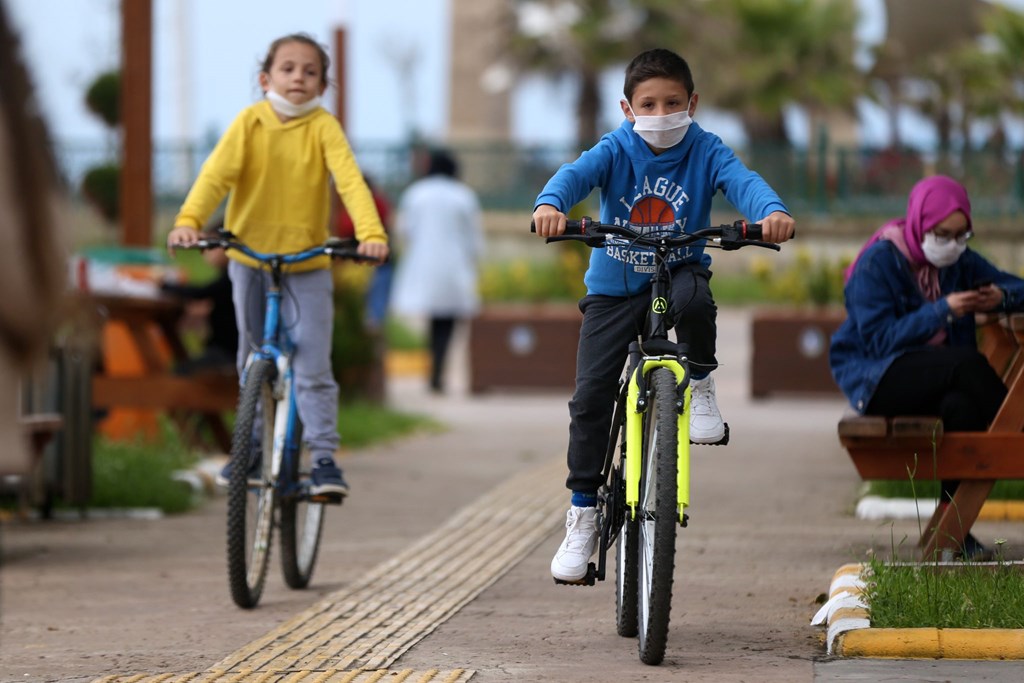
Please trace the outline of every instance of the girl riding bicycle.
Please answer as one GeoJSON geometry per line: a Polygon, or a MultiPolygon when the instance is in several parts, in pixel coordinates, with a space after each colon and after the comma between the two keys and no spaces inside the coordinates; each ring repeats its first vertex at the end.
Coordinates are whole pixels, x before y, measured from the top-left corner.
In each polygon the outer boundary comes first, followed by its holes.
{"type": "MultiPolygon", "coordinates": [[[[166,241],[170,250],[196,244],[200,229],[228,194],[225,224],[230,231],[256,251],[271,253],[295,252],[321,244],[328,238],[330,179],[354,220],[360,254],[380,260],[388,258],[387,238],[370,192],[337,119],[320,106],[320,97],[326,88],[329,58],[324,48],[307,34],[290,34],[271,43],[258,79],[266,99],[240,112],[204,164],[182,206],[166,241]]],[[[328,255],[291,266],[281,310],[298,349],[294,361],[297,406],[313,461],[311,495],[346,496],[349,488],[333,457],[339,441],[337,430],[338,390],[330,362],[333,315],[333,286],[328,255]]],[[[237,362],[240,375],[252,344],[260,344],[263,333],[263,293],[267,286],[267,274],[255,261],[237,251],[231,251],[229,269],[238,328],[247,336],[250,344],[240,343],[237,362]]]]}
{"type": "MultiPolygon", "coordinates": [[[[565,212],[587,197],[595,187],[601,187],[601,223],[630,224],[641,232],[694,230],[709,225],[712,196],[719,190],[745,215],[762,223],[764,240],[777,243],[791,238],[795,223],[777,194],[755,173],[747,169],[721,140],[691,121],[698,99],[689,65],[678,55],[663,48],[640,53],[627,67],[621,108],[626,120],[573,163],[562,166],[537,197],[533,218],[538,236],[547,237],[565,232],[565,212]]],[[[580,303],[583,316],[577,360],[576,388],[570,404],[569,476],[566,484],[572,493],[566,536],[551,563],[552,576],[565,582],[582,580],[598,540],[596,498],[603,480],[602,471],[616,390],[628,346],[642,328],[654,266],[651,254],[630,249],[630,244],[614,243],[603,249],[594,249],[585,278],[588,292],[580,303]]],[[[715,367],[716,309],[710,290],[710,258],[700,246],[680,249],[672,266],[672,298],[680,307],[670,312],[680,342],[688,343],[693,374],[690,436],[696,443],[717,443],[725,434],[710,373],[715,367]]]]}

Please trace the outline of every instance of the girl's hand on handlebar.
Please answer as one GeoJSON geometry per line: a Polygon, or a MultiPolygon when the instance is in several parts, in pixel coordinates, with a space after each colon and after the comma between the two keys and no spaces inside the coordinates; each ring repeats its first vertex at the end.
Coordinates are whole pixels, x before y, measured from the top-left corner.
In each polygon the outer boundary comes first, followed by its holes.
{"type": "Polygon", "coordinates": [[[795,226],[795,220],[787,213],[780,211],[775,211],[758,221],[762,227],[762,239],[767,242],[778,244],[786,241],[793,237],[795,226]]]}
{"type": "Polygon", "coordinates": [[[199,231],[189,226],[175,226],[170,232],[167,237],[167,246],[169,253],[173,256],[175,252],[175,247],[189,247],[195,245],[199,240],[199,231]]]}
{"type": "Polygon", "coordinates": [[[533,214],[533,219],[536,232],[541,237],[549,237],[561,235],[565,232],[566,224],[566,216],[552,205],[542,204],[536,208],[533,214]]]}
{"type": "Polygon", "coordinates": [[[359,244],[357,251],[360,255],[365,257],[374,259],[380,262],[384,262],[387,258],[389,254],[389,248],[387,243],[379,241],[364,241],[359,244]]]}

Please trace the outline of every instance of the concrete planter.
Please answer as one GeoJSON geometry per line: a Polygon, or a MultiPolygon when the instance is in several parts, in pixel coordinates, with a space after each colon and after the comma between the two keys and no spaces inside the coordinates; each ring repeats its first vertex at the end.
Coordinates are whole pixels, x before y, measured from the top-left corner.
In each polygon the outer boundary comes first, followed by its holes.
{"type": "Polygon", "coordinates": [[[546,389],[571,391],[575,384],[576,354],[582,315],[575,303],[561,304],[505,304],[488,306],[471,322],[469,347],[471,392],[477,393],[498,389],[518,389],[525,390],[546,389]]]}
{"type": "Polygon", "coordinates": [[[811,309],[765,309],[754,313],[751,325],[752,356],[751,365],[751,396],[761,398],[776,394],[840,395],[829,370],[828,353],[831,336],[846,318],[845,310],[839,306],[811,309]]]}

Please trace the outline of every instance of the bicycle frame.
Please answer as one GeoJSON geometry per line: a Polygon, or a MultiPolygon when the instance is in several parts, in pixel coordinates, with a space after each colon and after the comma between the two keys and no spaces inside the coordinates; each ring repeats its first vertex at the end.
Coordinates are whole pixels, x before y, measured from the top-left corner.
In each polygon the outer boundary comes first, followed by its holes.
{"type": "Polygon", "coordinates": [[[666,263],[667,247],[662,246],[656,250],[657,270],[653,279],[650,301],[648,332],[642,343],[630,349],[631,359],[626,400],[626,502],[632,519],[636,518],[643,459],[642,447],[643,427],[643,414],[646,410],[646,375],[657,367],[670,369],[676,377],[677,391],[678,434],[677,443],[677,507],[680,524],[685,521],[685,511],[690,501],[690,469],[689,414],[690,401],[689,372],[681,349],[676,348],[677,353],[666,353],[668,340],[667,325],[668,302],[667,291],[669,282],[666,263]],[[645,344],[654,347],[655,354],[647,354],[642,351],[645,344]]]}

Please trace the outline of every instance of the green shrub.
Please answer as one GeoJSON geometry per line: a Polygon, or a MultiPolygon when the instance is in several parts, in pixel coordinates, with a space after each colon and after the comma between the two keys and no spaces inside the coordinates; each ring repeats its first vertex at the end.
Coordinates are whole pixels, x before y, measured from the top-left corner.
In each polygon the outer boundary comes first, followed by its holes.
{"type": "Polygon", "coordinates": [[[84,196],[108,222],[114,222],[119,218],[120,199],[119,192],[120,166],[115,163],[106,163],[88,169],[83,177],[81,189],[84,196]]]}
{"type": "Polygon", "coordinates": [[[120,99],[121,79],[119,71],[108,71],[97,76],[87,89],[85,96],[85,102],[88,109],[95,114],[110,128],[116,128],[120,123],[120,99]]]}
{"type": "Polygon", "coordinates": [[[586,293],[583,277],[589,262],[590,248],[578,242],[566,242],[556,246],[559,252],[555,260],[548,262],[533,262],[521,259],[508,263],[491,264],[482,270],[480,287],[481,297],[486,302],[522,302],[577,301],[586,293]]]}

